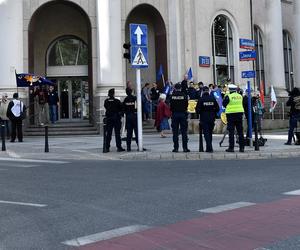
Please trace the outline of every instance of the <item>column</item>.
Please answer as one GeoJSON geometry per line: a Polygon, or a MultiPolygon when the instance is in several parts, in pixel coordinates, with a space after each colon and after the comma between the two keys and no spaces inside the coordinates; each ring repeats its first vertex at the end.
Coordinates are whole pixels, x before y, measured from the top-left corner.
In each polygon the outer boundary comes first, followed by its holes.
{"type": "Polygon", "coordinates": [[[116,91],[122,91],[125,85],[123,81],[122,62],[122,39],[121,16],[121,0],[97,0],[97,13],[98,43],[98,79],[97,86],[100,90],[100,94],[107,95],[107,90],[113,87],[116,88],[116,91]]]}
{"type": "Polygon", "coordinates": [[[287,94],[285,90],[286,89],[285,84],[284,67],[283,44],[282,11],[281,4],[281,0],[267,0],[268,21],[267,26],[267,46],[269,49],[268,53],[269,57],[269,81],[268,79],[269,84],[274,86],[277,96],[286,96],[287,94]]]}
{"type": "Polygon", "coordinates": [[[169,48],[170,58],[170,66],[169,64],[170,71],[169,78],[174,82],[180,81],[183,78],[181,70],[183,66],[182,65],[182,54],[181,50],[182,46],[181,39],[181,35],[180,16],[181,18],[180,11],[180,1],[183,1],[181,0],[170,0],[172,1],[168,1],[169,21],[169,33],[170,39],[169,37],[170,44],[169,48]]]}
{"type": "Polygon", "coordinates": [[[296,87],[300,88],[300,44],[300,0],[294,0],[294,25],[295,23],[294,32],[295,41],[294,46],[294,83],[295,87],[296,87]]]}
{"type": "Polygon", "coordinates": [[[1,33],[0,50],[0,56],[1,54],[0,63],[0,86],[1,90],[9,92],[10,88],[16,88],[15,70],[21,73],[23,70],[23,8],[22,1],[0,1],[0,29],[1,33]]]}

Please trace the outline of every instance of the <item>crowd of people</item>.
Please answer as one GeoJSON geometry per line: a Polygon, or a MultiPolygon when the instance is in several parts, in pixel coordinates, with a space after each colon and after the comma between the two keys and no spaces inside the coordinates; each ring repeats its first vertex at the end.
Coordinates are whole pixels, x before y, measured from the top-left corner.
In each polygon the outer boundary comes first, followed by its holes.
{"type": "MultiPolygon", "coordinates": [[[[201,82],[195,84],[185,76],[182,82],[174,84],[170,81],[166,81],[163,88],[159,90],[156,83],[154,84],[146,83],[141,92],[143,120],[144,121],[154,118],[154,126],[160,134],[160,138],[166,138],[166,130],[172,130],[173,142],[173,152],[179,152],[179,136],[181,133],[182,141],[182,148],[183,152],[190,152],[188,145],[188,120],[191,115],[188,111],[189,101],[195,100],[196,104],[194,118],[199,116],[199,121],[201,125],[206,143],[206,152],[213,152],[212,141],[212,136],[215,125],[215,120],[220,117],[222,113],[226,115],[226,131],[229,135],[229,146],[225,152],[234,152],[235,142],[238,143],[240,152],[244,152],[245,146],[249,145],[250,138],[252,138],[252,129],[256,127],[260,136],[259,140],[265,143],[266,139],[262,137],[262,121],[265,110],[259,92],[249,91],[244,91],[229,81],[223,86],[219,86],[212,84],[206,86],[201,82]],[[247,121],[247,131],[245,137],[243,126],[244,116],[247,121]],[[250,99],[252,110],[249,118],[248,103],[250,99]],[[171,119],[171,127],[168,120],[171,119]]],[[[133,94],[134,90],[130,84],[126,90],[127,96],[122,103],[109,93],[109,98],[105,101],[106,115],[108,119],[108,134],[107,138],[106,151],[109,152],[112,132],[113,128],[115,129],[117,147],[119,152],[124,151],[121,145],[121,135],[120,135],[122,115],[125,113],[126,117],[127,141],[127,151],[131,151],[131,143],[133,130],[135,132],[137,145],[138,145],[136,97],[133,94]],[[112,103],[118,102],[118,106],[113,105],[109,105],[110,101],[112,103]]],[[[291,106],[289,133],[288,140],[286,145],[291,145],[294,131],[300,118],[300,90],[296,88],[288,94],[291,94],[286,106],[291,106]]]]}

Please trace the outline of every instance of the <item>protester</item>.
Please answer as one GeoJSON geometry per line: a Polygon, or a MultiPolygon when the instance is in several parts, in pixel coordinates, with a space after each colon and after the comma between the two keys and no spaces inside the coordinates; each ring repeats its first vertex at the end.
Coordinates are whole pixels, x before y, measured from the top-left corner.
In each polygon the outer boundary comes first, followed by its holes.
{"type": "Polygon", "coordinates": [[[165,94],[161,94],[159,98],[159,103],[157,109],[155,120],[155,126],[160,133],[161,138],[165,138],[166,136],[164,133],[165,130],[170,130],[169,121],[168,121],[171,116],[171,112],[169,106],[165,103],[166,97],[166,95],[165,94]]]}
{"type": "Polygon", "coordinates": [[[142,94],[141,92],[142,100],[142,105],[143,117],[143,121],[145,121],[149,120],[150,116],[151,108],[151,97],[150,84],[148,83],[146,83],[142,89],[142,94]]]}
{"type": "Polygon", "coordinates": [[[22,101],[18,100],[19,96],[18,93],[14,93],[13,96],[13,100],[9,102],[9,104],[7,110],[7,117],[10,119],[12,127],[11,135],[11,139],[10,142],[15,142],[16,137],[18,137],[18,142],[23,142],[22,122],[22,121],[25,117],[26,112],[26,108],[22,101]]]}
{"type": "Polygon", "coordinates": [[[4,125],[5,129],[6,138],[9,139],[10,139],[10,125],[9,118],[7,116],[7,111],[9,103],[8,97],[7,93],[4,93],[0,102],[0,117],[1,125],[4,125]]]}
{"type": "Polygon", "coordinates": [[[52,124],[54,124],[57,120],[57,110],[59,103],[59,98],[57,93],[54,89],[54,86],[51,86],[49,87],[48,98],[50,113],[50,119],[52,124]]]}
{"type": "Polygon", "coordinates": [[[153,82],[150,95],[151,97],[152,113],[156,113],[158,102],[160,94],[160,92],[158,88],[157,89],[157,85],[158,84],[154,83],[153,82]]]}
{"type": "Polygon", "coordinates": [[[38,89],[37,90],[36,92],[38,104],[38,124],[42,126],[49,123],[49,111],[48,98],[48,94],[45,84],[38,89]]]}
{"type": "Polygon", "coordinates": [[[297,126],[297,124],[300,120],[300,91],[298,88],[294,88],[290,93],[289,91],[289,98],[286,104],[290,109],[289,129],[288,135],[288,139],[285,145],[291,145],[293,136],[294,136],[294,130],[297,126]]]}

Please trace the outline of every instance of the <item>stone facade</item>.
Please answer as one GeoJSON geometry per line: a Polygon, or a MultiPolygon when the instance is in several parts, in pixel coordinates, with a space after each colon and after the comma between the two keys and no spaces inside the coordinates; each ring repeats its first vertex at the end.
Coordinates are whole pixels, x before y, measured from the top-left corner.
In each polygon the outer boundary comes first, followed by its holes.
{"type": "MultiPolygon", "coordinates": [[[[260,29],[263,36],[266,92],[268,95],[271,83],[279,96],[286,96],[282,36],[282,30],[287,31],[292,41],[294,77],[294,85],[300,88],[300,75],[298,71],[300,63],[300,13],[299,0],[212,0],[208,1],[196,0],[74,0],[59,1],[39,0],[20,0],[16,1],[0,0],[0,29],[5,38],[0,40],[0,86],[1,92],[9,92],[11,96],[16,89],[15,76],[15,71],[47,75],[47,50],[56,38],[67,36],[74,36],[84,41],[89,47],[88,79],[92,113],[96,121],[108,89],[114,87],[118,96],[123,96],[127,80],[135,82],[135,75],[129,64],[123,58],[123,43],[129,41],[128,24],[132,22],[147,23],[149,28],[149,70],[142,70],[142,82],[155,82],[158,66],[163,63],[165,75],[174,82],[180,81],[191,66],[193,70],[194,81],[202,81],[207,84],[214,82],[214,67],[199,67],[199,56],[208,56],[213,60],[212,26],[216,17],[220,15],[225,16],[229,23],[232,33],[234,76],[235,82],[243,86],[247,83],[241,76],[241,71],[253,69],[253,62],[239,62],[239,38],[251,39],[251,2],[252,4],[253,24],[260,29]]],[[[28,95],[27,89],[19,89],[25,99],[28,95]]]]}

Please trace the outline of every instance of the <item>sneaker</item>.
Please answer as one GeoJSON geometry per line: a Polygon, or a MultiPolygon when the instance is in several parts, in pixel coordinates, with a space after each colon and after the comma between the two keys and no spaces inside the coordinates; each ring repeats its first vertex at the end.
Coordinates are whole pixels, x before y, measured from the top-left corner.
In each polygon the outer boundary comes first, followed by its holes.
{"type": "Polygon", "coordinates": [[[177,153],[178,151],[178,149],[173,149],[172,151],[173,153],[177,153]]]}
{"type": "Polygon", "coordinates": [[[285,145],[291,145],[291,142],[287,142],[285,143],[283,144],[285,145]]]}
{"type": "Polygon", "coordinates": [[[234,149],[229,148],[224,151],[228,152],[234,152],[234,149]]]}
{"type": "Polygon", "coordinates": [[[188,149],[183,149],[183,152],[187,152],[186,153],[191,151],[188,149]]]}

